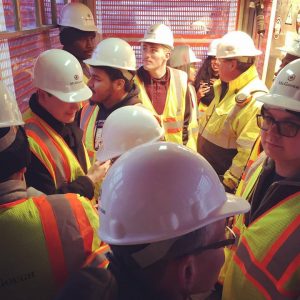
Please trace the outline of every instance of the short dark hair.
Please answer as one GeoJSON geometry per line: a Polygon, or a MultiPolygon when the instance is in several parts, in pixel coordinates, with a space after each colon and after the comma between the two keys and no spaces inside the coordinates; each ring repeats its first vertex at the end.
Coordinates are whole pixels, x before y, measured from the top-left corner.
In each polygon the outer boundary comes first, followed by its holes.
{"type": "MultiPolygon", "coordinates": [[[[9,177],[23,168],[29,166],[31,154],[27,137],[24,129],[20,125],[17,129],[17,131],[15,139],[9,147],[0,152],[0,166],[1,164],[0,173],[0,182],[7,181],[9,177]]],[[[10,127],[0,128],[0,139],[4,137],[9,131],[10,127]]]]}
{"type": "Polygon", "coordinates": [[[97,37],[96,36],[96,32],[94,31],[83,31],[76,28],[70,27],[60,27],[59,38],[62,45],[67,47],[71,45],[77,40],[82,38],[91,36],[93,38],[97,37]]]}

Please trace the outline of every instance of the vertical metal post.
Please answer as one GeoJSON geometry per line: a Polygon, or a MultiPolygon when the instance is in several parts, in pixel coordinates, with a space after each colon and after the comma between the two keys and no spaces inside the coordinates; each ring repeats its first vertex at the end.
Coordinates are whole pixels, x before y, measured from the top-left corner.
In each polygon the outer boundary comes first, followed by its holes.
{"type": "Polygon", "coordinates": [[[36,27],[41,27],[42,25],[42,5],[41,0],[35,0],[35,5],[36,21],[36,27]]]}
{"type": "Polygon", "coordinates": [[[15,30],[17,31],[21,31],[22,29],[22,27],[20,15],[20,5],[19,0],[13,0],[12,2],[14,7],[15,15],[15,30]]]}
{"type": "Polygon", "coordinates": [[[58,23],[57,20],[57,9],[56,2],[55,0],[51,0],[51,4],[52,20],[52,24],[55,25],[58,23]]]}

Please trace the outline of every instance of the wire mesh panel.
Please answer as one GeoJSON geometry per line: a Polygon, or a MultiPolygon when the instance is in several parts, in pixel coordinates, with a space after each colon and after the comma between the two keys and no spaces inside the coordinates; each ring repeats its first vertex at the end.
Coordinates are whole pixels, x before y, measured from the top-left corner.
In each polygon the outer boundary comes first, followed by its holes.
{"type": "Polygon", "coordinates": [[[19,106],[22,112],[27,107],[29,98],[34,91],[35,90],[32,84],[32,71],[35,60],[40,53],[52,47],[51,46],[48,32],[44,32],[42,33],[22,36],[21,38],[11,39],[8,41],[9,47],[10,56],[12,72],[14,83],[16,96],[19,106]]]}
{"type": "Polygon", "coordinates": [[[2,0],[4,17],[5,17],[6,30],[9,31],[15,31],[15,17],[14,8],[13,4],[11,0],[2,0]]]}
{"type": "Polygon", "coordinates": [[[27,29],[31,29],[36,27],[36,21],[35,4],[35,0],[19,0],[20,6],[20,15],[22,28],[23,30],[27,29]]]}
{"type": "Polygon", "coordinates": [[[150,1],[144,0],[134,1],[96,0],[96,17],[98,26],[101,28],[104,38],[111,37],[119,37],[125,39],[133,45],[137,55],[137,60],[140,65],[140,52],[138,40],[141,38],[148,27],[155,23],[163,23],[170,26],[174,34],[175,40],[175,44],[179,44],[183,43],[188,44],[192,47],[198,57],[203,58],[206,54],[209,43],[214,39],[222,36],[228,31],[236,29],[237,23],[239,0],[227,1],[229,0],[218,0],[212,1],[202,0],[186,1],[180,0],[150,1]]]}

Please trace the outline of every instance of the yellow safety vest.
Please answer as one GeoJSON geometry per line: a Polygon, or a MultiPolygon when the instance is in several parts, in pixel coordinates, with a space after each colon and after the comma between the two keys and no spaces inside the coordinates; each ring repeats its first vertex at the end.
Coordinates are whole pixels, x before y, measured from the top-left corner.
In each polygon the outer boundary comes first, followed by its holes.
{"type": "MultiPolygon", "coordinates": [[[[248,200],[251,196],[254,190],[255,185],[262,171],[264,162],[265,162],[266,156],[264,152],[261,152],[259,156],[256,161],[251,164],[243,176],[243,183],[239,185],[239,189],[236,191],[236,195],[248,200]]],[[[226,273],[230,264],[233,255],[236,249],[236,245],[229,248],[225,247],[224,251],[225,257],[225,262],[220,271],[218,279],[219,283],[223,284],[226,276],[226,273]]],[[[237,237],[237,241],[239,240],[240,232],[238,227],[234,226],[233,229],[237,237]]],[[[233,217],[233,223],[234,225],[237,221],[238,216],[233,217]]],[[[253,150],[255,151],[255,147],[253,150]]]]}
{"type": "MultiPolygon", "coordinates": [[[[60,135],[38,116],[32,112],[30,108],[24,113],[25,128],[31,150],[35,155],[38,158],[48,171],[53,179],[56,188],[67,182],[68,183],[72,182],[80,176],[84,176],[85,174],[80,164],[72,151],[60,135]]],[[[91,167],[86,150],[85,152],[87,168],[91,167]]]]}
{"type": "Polygon", "coordinates": [[[197,142],[199,130],[198,120],[198,116],[197,99],[195,88],[191,83],[188,83],[188,88],[190,95],[191,99],[190,108],[190,116],[188,128],[188,141],[186,145],[188,147],[195,151],[197,151],[197,142]]]}
{"type": "Polygon", "coordinates": [[[299,254],[300,250],[300,191],[283,200],[267,211],[253,222],[247,228],[244,224],[244,220],[243,215],[239,217],[235,225],[235,231],[238,231],[240,236],[237,248],[231,260],[228,265],[228,269],[226,273],[223,290],[222,300],[235,300],[239,299],[248,300],[253,300],[298,299],[300,292],[299,276],[300,272],[299,254]]]}
{"type": "Polygon", "coordinates": [[[158,115],[154,108],[150,99],[147,93],[143,83],[138,76],[134,77],[135,82],[138,87],[140,91],[139,96],[144,106],[149,109],[152,113],[160,118],[163,127],[165,131],[165,137],[166,141],[175,142],[179,144],[183,144],[183,130],[185,107],[185,101],[187,89],[187,75],[185,72],[172,68],[168,67],[170,71],[170,83],[165,104],[164,110],[162,115],[158,115]]]}
{"type": "Polygon", "coordinates": [[[87,151],[91,164],[93,164],[96,158],[96,151],[94,147],[95,125],[97,118],[99,110],[99,106],[97,105],[92,105],[88,103],[86,103],[82,109],[81,113],[80,122],[80,127],[83,131],[83,142],[87,150],[87,151]]]}
{"type": "Polygon", "coordinates": [[[246,165],[245,169],[243,173],[240,181],[235,194],[239,196],[242,195],[245,185],[245,181],[246,175],[252,164],[256,161],[263,150],[262,149],[261,140],[261,136],[258,136],[257,140],[255,142],[251,151],[251,153],[246,165]]]}
{"type": "Polygon", "coordinates": [[[221,81],[217,80],[214,84],[214,89],[215,97],[207,109],[204,115],[199,119],[199,131],[201,135],[198,139],[204,138],[208,141],[224,149],[237,149],[238,152],[232,161],[232,164],[224,175],[224,179],[227,178],[237,183],[241,176],[250,154],[253,145],[259,134],[259,129],[256,123],[256,115],[260,110],[262,104],[255,100],[254,96],[267,92],[267,88],[259,78],[254,64],[247,71],[243,73],[237,78],[229,83],[228,91],[220,102],[221,86],[221,81]],[[238,102],[238,96],[243,94],[247,96],[243,102],[238,102]]]}
{"type": "Polygon", "coordinates": [[[100,245],[97,233],[99,225],[99,220],[96,212],[87,199],[74,194],[43,196],[22,199],[0,205],[1,248],[0,265],[0,299],[40,299],[47,300],[53,299],[70,275],[79,270],[86,260],[100,245]]]}

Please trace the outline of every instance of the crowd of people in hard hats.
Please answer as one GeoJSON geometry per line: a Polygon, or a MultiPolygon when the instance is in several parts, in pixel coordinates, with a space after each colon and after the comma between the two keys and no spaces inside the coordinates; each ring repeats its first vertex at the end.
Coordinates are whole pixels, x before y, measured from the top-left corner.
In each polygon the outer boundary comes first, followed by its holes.
{"type": "Polygon", "coordinates": [[[150,25],[141,41],[142,65],[137,69],[134,49],[121,38],[106,38],[96,45],[97,31],[90,8],[80,3],[69,3],[63,8],[60,21],[60,39],[63,49],[52,49],[41,53],[34,64],[33,81],[36,91],[30,98],[28,109],[21,115],[17,102],[4,84],[0,81],[0,216],[1,238],[0,275],[0,299],[11,299],[166,300],[209,299],[300,299],[300,293],[300,150],[300,40],[284,48],[286,55],[269,91],[260,79],[255,66],[255,57],[261,54],[248,34],[240,31],[230,32],[211,43],[206,61],[197,73],[197,65],[200,61],[188,45],[174,46],[173,33],[167,25],[159,24],[150,25]]]}

